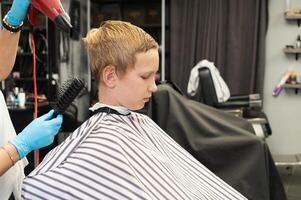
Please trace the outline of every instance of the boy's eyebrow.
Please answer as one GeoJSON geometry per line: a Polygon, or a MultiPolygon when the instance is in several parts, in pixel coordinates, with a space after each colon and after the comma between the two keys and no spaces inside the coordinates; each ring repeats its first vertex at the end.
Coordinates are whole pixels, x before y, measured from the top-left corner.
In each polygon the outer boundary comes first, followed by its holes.
{"type": "Polygon", "coordinates": [[[142,74],[150,74],[155,73],[153,71],[150,71],[146,72],[142,72],[142,74]]]}
{"type": "Polygon", "coordinates": [[[150,74],[158,72],[156,71],[152,71],[154,70],[150,71],[141,72],[141,74],[150,74]]]}

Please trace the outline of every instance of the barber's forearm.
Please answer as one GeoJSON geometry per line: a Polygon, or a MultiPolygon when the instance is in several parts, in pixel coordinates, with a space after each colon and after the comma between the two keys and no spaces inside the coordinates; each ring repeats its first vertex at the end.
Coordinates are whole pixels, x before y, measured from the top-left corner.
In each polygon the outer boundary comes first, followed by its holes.
{"type": "Polygon", "coordinates": [[[0,32],[0,80],[5,80],[10,73],[14,65],[16,57],[18,45],[19,38],[20,36],[20,32],[14,33],[12,33],[6,30],[7,29],[2,29],[0,32]]]}
{"type": "Polygon", "coordinates": [[[19,160],[19,156],[17,150],[14,146],[15,145],[10,144],[6,144],[0,148],[0,176],[1,176],[9,169],[14,165],[14,163],[18,161],[19,160]]]}
{"type": "Polygon", "coordinates": [[[19,157],[18,152],[14,145],[13,145],[9,143],[0,148],[0,176],[1,176],[16,163],[19,159],[19,157]]]}

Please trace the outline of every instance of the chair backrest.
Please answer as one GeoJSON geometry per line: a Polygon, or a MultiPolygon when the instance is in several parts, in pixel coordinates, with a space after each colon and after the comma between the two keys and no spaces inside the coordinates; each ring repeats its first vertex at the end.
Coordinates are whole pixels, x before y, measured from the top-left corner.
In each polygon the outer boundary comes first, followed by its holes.
{"type": "Polygon", "coordinates": [[[254,100],[250,101],[249,95],[245,98],[241,98],[242,96],[238,98],[234,98],[233,100],[229,99],[230,100],[225,102],[219,103],[218,100],[217,95],[210,69],[206,67],[199,68],[199,89],[201,92],[202,99],[204,104],[217,108],[226,109],[231,112],[231,110],[235,111],[240,110],[240,112],[232,112],[236,114],[234,115],[240,116],[246,118],[251,122],[253,126],[259,127],[263,130],[258,131],[263,133],[263,137],[267,137],[267,136],[272,134],[271,128],[269,124],[267,116],[262,112],[261,107],[261,103],[256,103],[254,108],[252,102],[261,102],[261,99],[257,99],[258,94],[254,100]]]}
{"type": "Polygon", "coordinates": [[[199,86],[201,90],[202,96],[204,102],[203,103],[207,105],[215,107],[218,105],[218,101],[217,96],[214,85],[210,70],[206,67],[203,67],[199,69],[199,86]]]}

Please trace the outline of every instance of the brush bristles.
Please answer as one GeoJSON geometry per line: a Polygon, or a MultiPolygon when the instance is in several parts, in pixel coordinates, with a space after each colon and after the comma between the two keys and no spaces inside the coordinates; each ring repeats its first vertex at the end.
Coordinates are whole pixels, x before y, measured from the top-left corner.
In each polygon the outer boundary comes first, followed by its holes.
{"type": "Polygon", "coordinates": [[[83,89],[85,86],[84,82],[80,79],[76,78],[72,78],[74,79],[69,80],[64,83],[60,89],[59,93],[59,97],[56,105],[54,109],[56,114],[61,114],[65,112],[65,111],[68,107],[74,100],[77,96],[83,89]]]}

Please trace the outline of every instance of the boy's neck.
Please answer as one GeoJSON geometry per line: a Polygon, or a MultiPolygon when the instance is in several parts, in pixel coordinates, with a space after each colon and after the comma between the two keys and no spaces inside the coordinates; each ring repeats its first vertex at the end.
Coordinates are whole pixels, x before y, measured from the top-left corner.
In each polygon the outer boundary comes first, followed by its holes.
{"type": "Polygon", "coordinates": [[[120,106],[118,102],[117,103],[115,96],[114,98],[114,93],[110,88],[100,85],[98,89],[98,99],[100,103],[108,105],[116,106],[120,106]]]}

